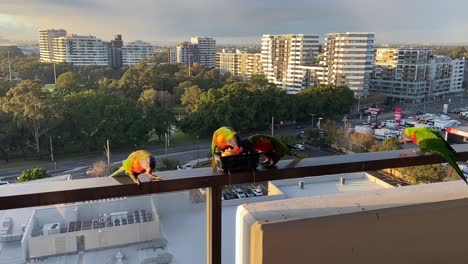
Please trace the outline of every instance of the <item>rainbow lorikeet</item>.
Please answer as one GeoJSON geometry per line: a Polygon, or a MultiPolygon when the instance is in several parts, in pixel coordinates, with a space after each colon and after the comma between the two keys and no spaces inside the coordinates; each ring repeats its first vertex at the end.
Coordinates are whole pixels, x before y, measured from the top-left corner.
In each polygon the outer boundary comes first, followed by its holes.
{"type": "MultiPolygon", "coordinates": [[[[236,131],[230,127],[221,127],[213,133],[212,144],[212,155],[216,154],[221,155],[223,151],[231,150],[233,154],[241,154],[242,150],[239,145],[239,137],[236,131]]],[[[216,167],[216,162],[213,157],[211,166],[214,168],[216,167]]]]}
{"type": "Polygon", "coordinates": [[[222,127],[218,129],[213,133],[212,146],[211,145],[212,150],[212,154],[218,154],[226,149],[230,148],[234,149],[237,153],[241,153],[243,151],[240,147],[239,141],[240,141],[236,131],[229,127],[222,127]]]}
{"type": "Polygon", "coordinates": [[[441,136],[437,131],[423,127],[414,127],[410,128],[406,128],[404,131],[405,136],[409,137],[414,143],[420,147],[420,153],[426,153],[428,152],[441,155],[451,166],[457,173],[461,179],[465,181],[466,185],[468,182],[463,173],[456,163],[455,156],[456,152],[441,136]]]}
{"type": "Polygon", "coordinates": [[[252,151],[265,155],[265,160],[261,163],[268,167],[275,167],[275,166],[281,158],[287,155],[291,155],[300,159],[304,158],[296,154],[291,151],[294,147],[288,145],[284,143],[279,139],[275,137],[267,135],[258,134],[248,137],[248,142],[252,151]]]}
{"type": "Polygon", "coordinates": [[[146,173],[148,177],[152,180],[161,180],[161,177],[151,174],[156,166],[156,161],[155,157],[148,152],[144,150],[139,150],[134,152],[133,152],[122,162],[122,166],[116,171],[109,176],[112,177],[124,172],[136,183],[140,185],[141,183],[138,178],[138,174],[146,173]]]}

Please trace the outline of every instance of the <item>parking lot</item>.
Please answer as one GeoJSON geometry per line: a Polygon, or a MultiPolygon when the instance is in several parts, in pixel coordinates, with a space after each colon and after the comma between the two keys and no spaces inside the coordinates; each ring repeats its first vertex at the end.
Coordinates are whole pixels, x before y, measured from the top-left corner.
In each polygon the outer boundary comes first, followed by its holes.
{"type": "Polygon", "coordinates": [[[247,198],[262,196],[268,195],[268,189],[266,184],[264,183],[260,183],[252,184],[254,183],[250,183],[248,184],[234,185],[226,186],[222,193],[222,200],[244,199],[247,198]]]}

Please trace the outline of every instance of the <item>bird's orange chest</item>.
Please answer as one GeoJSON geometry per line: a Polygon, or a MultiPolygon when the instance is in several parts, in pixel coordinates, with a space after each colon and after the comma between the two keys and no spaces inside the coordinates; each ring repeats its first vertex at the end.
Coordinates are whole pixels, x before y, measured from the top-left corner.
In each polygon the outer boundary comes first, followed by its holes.
{"type": "Polygon", "coordinates": [[[145,169],[141,166],[139,161],[138,159],[134,159],[132,163],[131,168],[132,172],[141,173],[145,172],[145,169]]]}
{"type": "Polygon", "coordinates": [[[215,137],[215,142],[216,146],[220,147],[221,148],[226,148],[228,145],[224,136],[220,134],[217,134],[215,137]]]}
{"type": "Polygon", "coordinates": [[[418,145],[418,141],[416,136],[416,132],[414,132],[410,135],[410,139],[417,145],[418,145]]]}

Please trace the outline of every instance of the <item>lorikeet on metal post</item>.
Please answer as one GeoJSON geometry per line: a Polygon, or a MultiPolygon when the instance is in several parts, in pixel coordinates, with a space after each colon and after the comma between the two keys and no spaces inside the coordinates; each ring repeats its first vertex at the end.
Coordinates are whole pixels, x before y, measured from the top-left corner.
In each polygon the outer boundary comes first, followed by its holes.
{"type": "Polygon", "coordinates": [[[122,166],[116,171],[108,177],[112,177],[124,172],[136,183],[140,186],[141,183],[138,178],[138,174],[146,173],[150,180],[161,180],[162,178],[158,176],[152,174],[152,173],[156,166],[156,161],[155,157],[148,152],[144,150],[140,150],[133,152],[122,162],[122,166]]]}
{"type": "Polygon", "coordinates": [[[457,164],[455,160],[455,156],[456,152],[441,136],[438,132],[424,127],[415,127],[411,128],[406,128],[404,131],[404,135],[409,138],[417,145],[420,147],[420,153],[426,153],[428,152],[441,155],[451,166],[457,173],[462,180],[468,185],[468,182],[463,173],[457,164]]]}
{"type": "Polygon", "coordinates": [[[284,143],[279,139],[275,137],[267,135],[258,134],[258,135],[249,136],[248,140],[251,149],[256,152],[264,155],[267,158],[261,163],[268,167],[274,167],[283,156],[289,155],[294,156],[299,159],[304,158],[296,154],[291,151],[294,147],[288,145],[284,143]]]}

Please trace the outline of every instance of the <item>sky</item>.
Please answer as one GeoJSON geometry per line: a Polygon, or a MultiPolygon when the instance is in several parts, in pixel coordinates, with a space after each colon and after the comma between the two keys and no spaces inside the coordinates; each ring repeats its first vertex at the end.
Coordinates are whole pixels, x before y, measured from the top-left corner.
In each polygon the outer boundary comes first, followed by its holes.
{"type": "Polygon", "coordinates": [[[62,28],[73,34],[95,35],[104,40],[109,40],[116,34],[123,34],[124,41],[143,40],[156,44],[160,44],[189,40],[191,36],[200,36],[215,37],[220,44],[260,44],[260,38],[262,34],[300,33],[318,35],[323,39],[327,32],[375,32],[377,43],[409,43],[432,44],[461,43],[468,42],[468,1],[464,0],[281,0],[100,0],[0,0],[0,38],[16,41],[37,41],[39,29],[62,28]]]}

